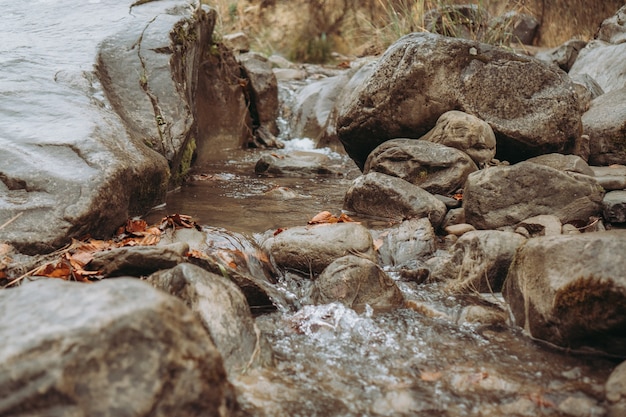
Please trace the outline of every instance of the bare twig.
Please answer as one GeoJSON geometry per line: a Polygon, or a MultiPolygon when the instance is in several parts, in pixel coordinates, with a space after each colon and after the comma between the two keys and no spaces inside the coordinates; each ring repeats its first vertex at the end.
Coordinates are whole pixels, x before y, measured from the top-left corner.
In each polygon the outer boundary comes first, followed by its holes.
{"type": "Polygon", "coordinates": [[[2,229],[10,224],[18,218],[24,213],[22,212],[19,213],[4,223],[5,224],[0,225],[0,230],[2,230],[2,229]]]}

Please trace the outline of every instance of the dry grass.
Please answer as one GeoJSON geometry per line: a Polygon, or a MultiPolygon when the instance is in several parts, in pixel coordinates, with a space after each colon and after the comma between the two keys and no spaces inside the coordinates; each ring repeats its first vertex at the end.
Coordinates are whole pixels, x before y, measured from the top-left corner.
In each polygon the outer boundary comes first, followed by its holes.
{"type": "Polygon", "coordinates": [[[574,37],[586,40],[591,39],[601,22],[615,13],[623,4],[623,0],[605,0],[600,4],[595,0],[476,0],[470,1],[446,0],[201,0],[217,9],[219,16],[218,33],[244,32],[249,36],[254,50],[267,54],[278,53],[296,61],[321,62],[327,61],[333,52],[349,55],[376,54],[383,51],[400,37],[411,32],[433,30],[425,19],[428,10],[437,9],[441,11],[438,31],[451,36],[463,36],[494,44],[506,45],[510,40],[511,27],[506,22],[494,28],[480,18],[480,13],[469,17],[456,13],[451,6],[457,4],[474,4],[480,11],[487,11],[493,16],[499,16],[508,11],[517,11],[535,16],[541,23],[536,43],[540,46],[556,46],[574,37]]]}

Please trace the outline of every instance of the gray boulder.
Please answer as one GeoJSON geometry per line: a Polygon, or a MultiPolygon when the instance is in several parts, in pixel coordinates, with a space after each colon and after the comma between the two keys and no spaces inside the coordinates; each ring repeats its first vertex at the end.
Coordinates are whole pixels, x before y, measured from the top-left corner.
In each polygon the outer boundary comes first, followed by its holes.
{"type": "Polygon", "coordinates": [[[0,292],[0,311],[3,317],[12,317],[0,323],[0,338],[11,343],[0,344],[0,392],[4,393],[0,402],[0,415],[7,416],[162,416],[235,415],[235,393],[227,378],[220,355],[197,317],[180,301],[136,279],[107,280],[90,285],[53,279],[44,279],[15,289],[0,292]]]}
{"type": "Polygon", "coordinates": [[[434,230],[429,220],[425,218],[407,220],[392,228],[386,229],[377,235],[381,243],[378,251],[383,265],[397,267],[411,267],[414,262],[421,259],[427,259],[435,252],[437,245],[437,238],[434,230]]]}
{"type": "Polygon", "coordinates": [[[336,259],[351,254],[358,255],[375,262],[376,258],[371,235],[365,227],[357,223],[346,223],[324,224],[311,226],[295,227],[289,228],[266,240],[263,244],[279,267],[299,273],[309,277],[319,274],[336,259]]]}
{"type": "Polygon", "coordinates": [[[590,216],[599,216],[601,209],[601,202],[605,192],[593,177],[577,174],[569,174],[550,167],[530,162],[521,162],[511,166],[498,166],[475,172],[469,176],[464,189],[463,199],[466,222],[479,229],[494,229],[509,226],[513,226],[530,217],[543,214],[552,214],[558,217],[563,224],[577,220],[587,222],[590,216]]]}
{"type": "Polygon", "coordinates": [[[445,204],[422,188],[400,178],[376,172],[371,172],[355,179],[347,191],[344,200],[343,208],[349,211],[364,215],[399,220],[415,218],[428,218],[434,227],[438,227],[444,218],[447,211],[445,204]]]}
{"type": "MultiPolygon", "coordinates": [[[[107,98],[112,107],[121,118],[130,134],[164,156],[170,162],[172,183],[179,183],[190,166],[193,153],[204,145],[206,130],[202,123],[197,124],[198,112],[202,112],[201,100],[191,101],[208,93],[202,89],[206,83],[207,56],[211,57],[212,34],[216,19],[215,10],[200,8],[195,12],[189,7],[181,7],[185,2],[146,2],[133,8],[132,18],[121,30],[100,42],[97,60],[97,73],[107,98]]],[[[212,72],[207,76],[215,77],[218,73],[212,72]]]]}
{"type": "Polygon", "coordinates": [[[199,317],[221,355],[228,374],[234,376],[255,367],[264,366],[272,364],[272,354],[266,339],[262,336],[251,315],[250,309],[242,292],[234,283],[220,275],[214,274],[192,264],[182,264],[174,268],[153,274],[147,278],[147,282],[155,287],[179,298],[199,317]]]}
{"type": "Polygon", "coordinates": [[[626,251],[626,231],[608,231],[603,232],[541,237],[530,239],[519,249],[510,268],[503,290],[503,294],[510,307],[517,324],[525,330],[531,337],[547,341],[558,346],[577,349],[587,347],[622,357],[626,349],[626,263],[623,258],[626,251]]]}
{"type": "Polygon", "coordinates": [[[317,304],[327,304],[333,302],[339,302],[358,311],[363,311],[367,305],[375,309],[386,309],[404,306],[404,297],[395,283],[377,264],[368,259],[353,255],[348,255],[337,259],[327,266],[315,281],[312,293],[312,299],[317,304]]]}
{"type": "Polygon", "coordinates": [[[365,162],[363,173],[377,172],[391,176],[397,177],[416,185],[432,194],[451,195],[464,186],[468,175],[478,169],[476,165],[468,155],[462,151],[445,145],[424,140],[402,139],[394,139],[383,143],[373,150],[365,162]]]}
{"type": "Polygon", "coordinates": [[[490,161],[494,158],[496,151],[496,139],[492,129],[487,123],[476,117],[460,111],[453,110],[445,113],[438,119],[435,127],[420,139],[442,144],[443,145],[458,149],[468,154],[477,165],[481,165],[490,161]]]}
{"type": "MultiPolygon", "coordinates": [[[[626,87],[603,94],[590,103],[590,108],[582,117],[584,132],[590,139],[590,149],[589,164],[597,165],[626,164],[626,119],[626,87]]],[[[622,44],[626,47],[626,43],[622,44]]]]}
{"type": "Polygon", "coordinates": [[[432,271],[429,279],[437,281],[447,281],[447,289],[454,292],[477,292],[481,293],[488,292],[492,293],[501,291],[502,285],[507,275],[509,267],[517,250],[526,239],[517,233],[491,230],[481,230],[464,233],[449,250],[451,256],[447,258],[432,271]]]}
{"type": "Polygon", "coordinates": [[[450,38],[428,33],[414,33],[405,36],[392,45],[374,66],[370,74],[346,97],[338,102],[337,133],[348,154],[362,168],[369,153],[382,142],[398,137],[419,138],[435,126],[437,119],[445,112],[456,109],[473,115],[487,122],[497,137],[497,158],[514,162],[544,153],[555,152],[571,152],[580,134],[581,126],[577,97],[570,79],[560,70],[533,58],[516,54],[503,49],[469,40],[450,38]]]}
{"type": "Polygon", "coordinates": [[[611,191],[606,194],[602,202],[602,213],[605,220],[611,223],[626,223],[626,190],[618,190],[616,191],[611,191]]]}
{"type": "Polygon", "coordinates": [[[577,59],[570,69],[569,74],[572,77],[580,76],[586,74],[593,78],[606,93],[623,88],[626,84],[626,61],[624,57],[626,53],[626,43],[613,44],[600,40],[592,40],[580,51],[577,59]]]}

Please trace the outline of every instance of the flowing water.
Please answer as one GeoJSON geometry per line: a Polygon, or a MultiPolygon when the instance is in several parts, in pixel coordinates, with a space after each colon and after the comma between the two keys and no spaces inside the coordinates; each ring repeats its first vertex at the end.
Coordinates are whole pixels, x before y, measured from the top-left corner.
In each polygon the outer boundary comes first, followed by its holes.
{"type": "MultiPolygon", "coordinates": [[[[448,296],[436,285],[419,285],[397,280],[407,299],[425,307],[421,309],[406,308],[384,312],[356,312],[337,304],[308,306],[305,295],[310,282],[287,274],[279,284],[284,292],[301,299],[302,307],[297,311],[285,309],[256,318],[258,325],[273,347],[276,363],[274,368],[252,370],[234,381],[242,408],[252,415],[283,416],[603,416],[603,384],[615,363],[604,359],[572,355],[529,341],[516,327],[467,324],[458,320],[464,307],[478,302],[472,297],[448,296]]],[[[129,13],[127,0],[34,0],[27,2],[0,0],[1,15],[0,33],[0,146],[10,146],[10,140],[57,142],[65,140],[76,127],[71,122],[85,116],[82,109],[88,100],[86,93],[104,101],[96,85],[83,85],[84,73],[90,73],[98,41],[118,30],[118,22],[129,13]],[[50,79],[64,85],[76,83],[76,89],[50,88],[50,79]]],[[[321,210],[339,213],[346,188],[358,173],[346,156],[324,149],[334,163],[343,167],[345,176],[309,178],[267,178],[254,175],[254,166],[260,155],[260,150],[231,150],[225,159],[204,167],[186,184],[169,194],[166,206],[150,214],[147,219],[156,221],[168,213],[190,214],[199,223],[241,232],[258,239],[263,232],[303,224],[321,210]]],[[[288,141],[288,149],[281,152],[311,147],[310,140],[288,141]]],[[[498,295],[491,295],[490,302],[499,303],[498,295]]]]}

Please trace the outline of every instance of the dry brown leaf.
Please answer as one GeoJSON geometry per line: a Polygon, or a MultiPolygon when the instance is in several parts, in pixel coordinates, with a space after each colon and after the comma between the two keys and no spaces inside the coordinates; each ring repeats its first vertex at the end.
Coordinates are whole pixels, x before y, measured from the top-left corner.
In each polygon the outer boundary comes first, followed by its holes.
{"type": "Polygon", "coordinates": [[[334,217],[330,212],[326,211],[322,211],[314,216],[307,224],[313,224],[328,223],[330,219],[334,217]]]}
{"type": "Polygon", "coordinates": [[[381,248],[384,243],[383,239],[382,238],[378,238],[374,240],[373,243],[374,250],[377,251],[381,248]]]}

